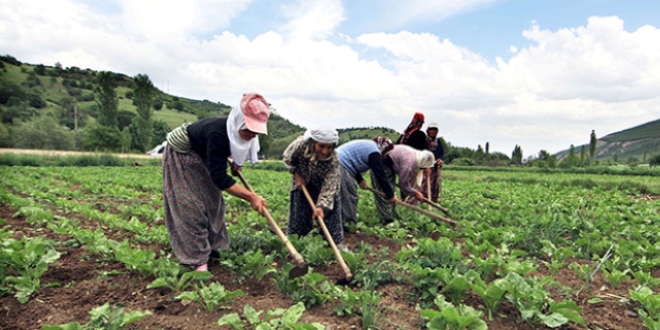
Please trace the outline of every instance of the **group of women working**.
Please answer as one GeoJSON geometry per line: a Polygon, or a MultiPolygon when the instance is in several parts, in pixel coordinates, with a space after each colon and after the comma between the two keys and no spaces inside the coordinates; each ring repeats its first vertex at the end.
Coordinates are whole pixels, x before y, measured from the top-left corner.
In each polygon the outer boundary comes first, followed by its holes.
{"type": "MultiPolygon", "coordinates": [[[[173,253],[180,263],[191,267],[198,271],[207,271],[210,258],[218,257],[218,249],[228,250],[230,242],[225,223],[225,205],[221,191],[249,202],[254,210],[264,215],[266,202],[262,197],[238,184],[227,172],[239,171],[246,162],[256,163],[259,149],[258,134],[267,134],[267,121],[271,112],[267,101],[259,94],[243,94],[239,107],[233,107],[227,117],[211,117],[178,127],[167,135],[167,145],[163,158],[163,194],[166,225],[173,253]]],[[[422,182],[422,170],[442,166],[442,148],[437,149],[437,139],[433,145],[430,124],[427,137],[421,130],[424,117],[418,112],[396,145],[387,137],[378,136],[370,140],[354,140],[338,146],[339,136],[335,129],[323,127],[309,129],[286,148],[283,155],[284,164],[292,174],[289,215],[286,231],[288,235],[307,235],[314,227],[313,219],[321,217],[337,247],[347,252],[344,242],[344,223],[357,223],[358,186],[366,190],[367,182],[361,175],[370,169],[372,186],[383,193],[385,197],[376,196],[378,212],[383,224],[393,222],[393,206],[398,200],[394,193],[395,177],[399,176],[399,187],[402,199],[423,201],[422,182]],[[310,205],[303,189],[307,191],[316,205],[310,205]]]]}

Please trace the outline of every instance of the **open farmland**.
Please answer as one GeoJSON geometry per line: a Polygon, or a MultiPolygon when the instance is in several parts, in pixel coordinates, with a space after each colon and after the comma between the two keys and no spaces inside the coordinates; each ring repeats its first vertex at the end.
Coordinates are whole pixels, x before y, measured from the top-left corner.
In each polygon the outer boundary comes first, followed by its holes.
{"type": "MultiPolygon", "coordinates": [[[[387,228],[379,226],[372,195],[361,190],[359,235],[347,234],[346,243],[353,253],[344,255],[356,279],[347,287],[334,284],[344,274],[320,235],[291,240],[313,271],[292,281],[286,276],[291,267],[286,250],[261,218],[244,201],[224,195],[228,205],[227,222],[233,246],[210,266],[211,280],[194,281],[172,258],[163,219],[160,166],[132,167],[0,167],[0,243],[0,329],[41,329],[43,325],[89,324],[91,310],[108,303],[115,311],[96,309],[94,320],[105,315],[131,329],[231,329],[216,325],[219,319],[251,330],[259,323],[280,323],[279,329],[315,329],[314,325],[328,329],[467,329],[621,329],[660,328],[660,202],[656,177],[498,172],[444,171],[444,205],[459,224],[454,228],[407,209],[396,209],[402,220],[387,228]]],[[[270,210],[283,228],[286,222],[290,174],[283,172],[247,168],[244,172],[249,183],[268,200],[270,210]]]]}

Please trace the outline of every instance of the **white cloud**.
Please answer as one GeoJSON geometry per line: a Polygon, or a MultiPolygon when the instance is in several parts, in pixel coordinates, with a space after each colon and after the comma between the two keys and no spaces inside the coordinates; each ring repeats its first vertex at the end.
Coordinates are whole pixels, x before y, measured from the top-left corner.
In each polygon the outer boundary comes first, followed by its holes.
{"type": "Polygon", "coordinates": [[[184,1],[178,0],[118,0],[122,10],[122,18],[125,26],[130,33],[141,35],[145,40],[164,40],[186,38],[198,34],[215,32],[218,28],[225,28],[229,26],[232,18],[246,8],[252,0],[188,0],[184,1]]]}
{"type": "MultiPolygon", "coordinates": [[[[236,104],[242,94],[249,91],[261,92],[279,113],[297,124],[305,126],[321,122],[338,127],[385,126],[402,131],[416,111],[424,112],[428,121],[439,122],[441,134],[454,145],[474,147],[490,142],[491,150],[509,154],[518,143],[528,155],[542,149],[555,152],[586,139],[593,128],[600,136],[660,117],[660,39],[658,28],[647,25],[631,32],[625,30],[621,19],[614,17],[592,17],[585,26],[550,31],[537,25],[522,33],[534,44],[527,47],[512,45],[512,57],[507,61],[500,59],[493,65],[471,50],[429,33],[377,33],[335,36],[334,28],[346,17],[339,1],[297,2],[288,9],[288,24],[250,38],[231,30],[231,19],[243,11],[249,2],[233,3],[226,12],[199,13],[213,7],[208,2],[194,2],[191,6],[175,11],[147,8],[145,4],[127,4],[113,15],[102,15],[99,10],[72,0],[30,1],[0,0],[0,49],[22,61],[52,65],[58,61],[67,66],[117,71],[131,75],[146,73],[158,87],[179,96],[236,104]],[[222,31],[203,38],[194,37],[209,31],[222,31]],[[183,20],[167,26],[173,15],[183,20]],[[156,21],[144,13],[158,12],[156,21]]],[[[471,6],[484,5],[491,1],[474,1],[471,6]]],[[[460,6],[457,2],[440,2],[447,6],[460,6]]],[[[421,6],[421,2],[412,2],[412,7],[421,6]]]]}
{"type": "Polygon", "coordinates": [[[333,33],[336,26],[344,20],[345,16],[344,8],[341,4],[340,0],[296,0],[294,4],[283,5],[281,10],[283,15],[289,19],[288,23],[281,29],[292,38],[296,39],[300,38],[305,39],[322,39],[333,33]]]}

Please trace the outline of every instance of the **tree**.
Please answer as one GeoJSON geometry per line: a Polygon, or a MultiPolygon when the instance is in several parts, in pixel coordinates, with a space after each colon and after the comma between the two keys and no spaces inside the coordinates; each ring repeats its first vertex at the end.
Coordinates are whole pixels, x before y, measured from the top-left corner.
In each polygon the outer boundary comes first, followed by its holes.
{"type": "MultiPolygon", "coordinates": [[[[270,145],[271,145],[273,140],[272,135],[263,135],[259,135],[260,153],[263,156],[267,156],[270,149],[270,145]]],[[[271,122],[267,122],[267,131],[271,133],[272,134],[273,130],[271,122]]]]}
{"type": "Polygon", "coordinates": [[[523,155],[522,150],[520,146],[516,145],[513,150],[511,159],[513,163],[517,165],[521,165],[522,163],[523,155]]]}
{"type": "Polygon", "coordinates": [[[76,101],[74,98],[66,96],[60,99],[60,110],[58,114],[58,120],[60,125],[64,125],[71,129],[77,129],[77,120],[76,101]]]}
{"type": "Polygon", "coordinates": [[[597,142],[596,133],[595,135],[595,130],[592,130],[590,137],[589,152],[590,158],[592,159],[594,158],[597,142]]]}
{"type": "Polygon", "coordinates": [[[485,147],[485,153],[487,154],[491,153],[489,151],[489,142],[486,142],[485,147]]]}
{"type": "Polygon", "coordinates": [[[580,166],[584,166],[586,163],[586,150],[585,145],[583,145],[581,146],[580,157],[580,166]]]}
{"type": "Polygon", "coordinates": [[[69,150],[74,149],[75,143],[74,133],[67,127],[59,125],[57,119],[47,115],[43,115],[27,122],[22,123],[13,131],[14,147],[20,148],[35,149],[69,150]]]}
{"type": "Polygon", "coordinates": [[[103,126],[116,128],[118,125],[117,119],[118,105],[118,101],[115,89],[117,86],[113,72],[103,71],[97,75],[97,86],[95,89],[95,95],[99,110],[98,117],[98,123],[103,126]]]}
{"type": "Polygon", "coordinates": [[[652,167],[656,166],[660,166],[660,154],[659,154],[650,158],[649,162],[649,166],[652,167]]]}
{"type": "Polygon", "coordinates": [[[153,126],[153,132],[151,140],[152,141],[152,145],[155,145],[165,141],[166,137],[167,134],[172,130],[168,124],[165,121],[161,120],[155,120],[153,126]]]}
{"type": "Polygon", "coordinates": [[[568,155],[563,159],[560,165],[563,168],[568,168],[573,167],[577,165],[579,161],[577,157],[574,145],[571,144],[570,146],[568,155]]]}
{"type": "Polygon", "coordinates": [[[137,108],[138,115],[135,119],[135,123],[137,127],[137,135],[138,141],[134,144],[137,148],[139,150],[144,152],[151,143],[151,138],[153,130],[153,126],[151,118],[152,110],[151,108],[156,90],[153,84],[147,75],[139,74],[133,78],[133,87],[134,99],[133,101],[137,108]]]}
{"type": "Polygon", "coordinates": [[[87,128],[84,133],[83,144],[85,150],[98,151],[120,151],[122,146],[122,135],[117,126],[113,127],[98,125],[87,128]]]}

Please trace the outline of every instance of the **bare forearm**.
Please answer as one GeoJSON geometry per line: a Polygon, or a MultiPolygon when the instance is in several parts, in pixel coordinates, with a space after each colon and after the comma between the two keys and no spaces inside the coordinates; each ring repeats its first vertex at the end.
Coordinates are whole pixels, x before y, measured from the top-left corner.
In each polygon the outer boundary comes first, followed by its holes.
{"type": "Polygon", "coordinates": [[[250,202],[255,198],[258,196],[255,193],[248,190],[242,186],[237,183],[235,183],[235,184],[224,190],[231,195],[245,200],[249,202],[250,202]]]}

